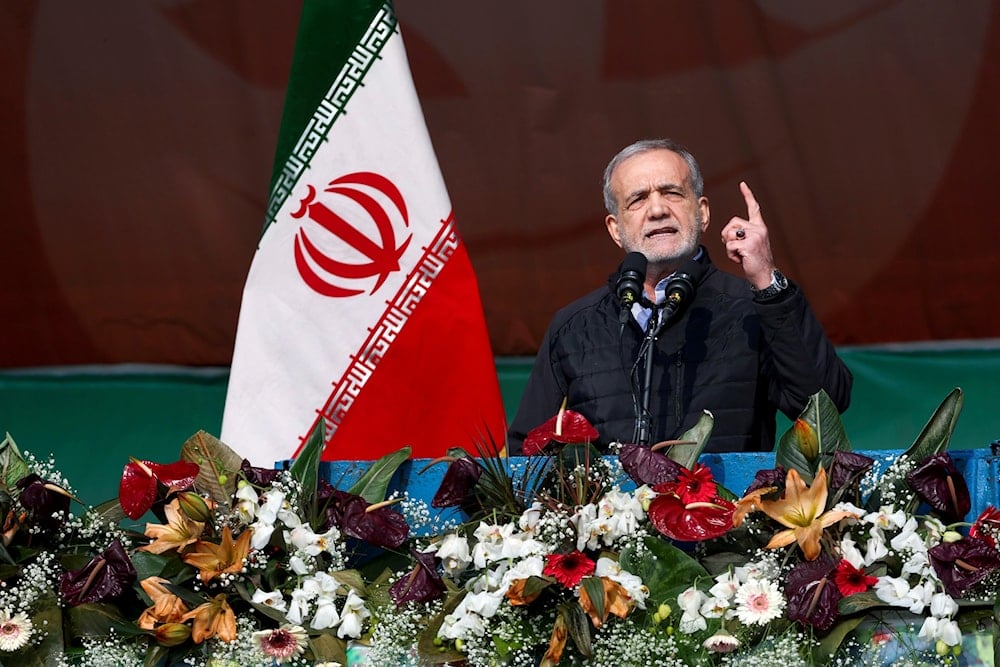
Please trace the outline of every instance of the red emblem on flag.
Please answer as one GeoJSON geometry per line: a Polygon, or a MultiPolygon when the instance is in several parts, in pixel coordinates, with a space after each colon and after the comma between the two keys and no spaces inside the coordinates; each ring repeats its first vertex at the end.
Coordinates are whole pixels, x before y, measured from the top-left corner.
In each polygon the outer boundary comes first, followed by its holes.
{"type": "Polygon", "coordinates": [[[308,236],[304,227],[300,227],[295,238],[294,253],[296,268],[307,285],[321,295],[332,297],[345,297],[360,294],[365,290],[344,286],[343,283],[377,276],[371,294],[380,288],[391,273],[400,270],[399,260],[412,238],[412,233],[397,247],[392,217],[380,201],[370,194],[372,190],[383,195],[396,209],[405,227],[409,225],[406,204],[397,187],[385,177],[371,172],[359,172],[345,175],[330,182],[324,191],[345,196],[360,206],[368,216],[367,227],[377,230],[377,238],[372,238],[358,227],[332,210],[317,197],[317,189],[311,186],[299,209],[291,215],[297,219],[306,216],[344,244],[346,252],[365,258],[357,262],[347,262],[336,259],[323,251],[308,236]]]}

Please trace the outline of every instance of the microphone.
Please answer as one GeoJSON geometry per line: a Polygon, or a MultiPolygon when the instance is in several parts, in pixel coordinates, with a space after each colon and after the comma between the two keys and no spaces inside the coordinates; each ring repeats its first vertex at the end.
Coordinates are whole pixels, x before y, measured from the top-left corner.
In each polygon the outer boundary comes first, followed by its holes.
{"type": "Polygon", "coordinates": [[[624,258],[616,285],[616,294],[619,300],[620,308],[620,323],[624,324],[633,304],[641,299],[643,295],[643,286],[647,265],[647,259],[641,252],[630,252],[624,258]]]}
{"type": "Polygon", "coordinates": [[[665,323],[693,298],[695,287],[704,270],[701,264],[693,259],[687,259],[668,281],[665,290],[665,300],[663,307],[664,317],[662,321],[665,323]]]}

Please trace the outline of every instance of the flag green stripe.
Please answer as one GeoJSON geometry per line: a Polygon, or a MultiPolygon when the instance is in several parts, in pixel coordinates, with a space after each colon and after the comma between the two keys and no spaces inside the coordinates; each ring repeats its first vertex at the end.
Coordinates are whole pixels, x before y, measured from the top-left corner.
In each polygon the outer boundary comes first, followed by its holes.
{"type": "Polygon", "coordinates": [[[268,208],[264,226],[265,231],[288,195],[290,173],[302,171],[317,147],[309,141],[302,143],[303,135],[311,125],[332,123],[353,92],[331,95],[337,83],[356,76],[358,67],[352,66],[348,72],[345,66],[359,50],[366,55],[351,62],[366,61],[360,79],[376,59],[368,57],[374,49],[377,54],[387,40],[386,30],[395,30],[396,20],[390,1],[382,0],[306,0],[303,6],[279,133],[270,186],[268,208]]]}

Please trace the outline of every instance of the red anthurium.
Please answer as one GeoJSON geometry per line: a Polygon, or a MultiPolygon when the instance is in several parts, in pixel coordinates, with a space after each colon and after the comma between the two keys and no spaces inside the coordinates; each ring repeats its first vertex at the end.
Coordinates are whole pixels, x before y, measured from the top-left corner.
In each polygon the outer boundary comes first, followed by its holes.
{"type": "Polygon", "coordinates": [[[563,406],[555,416],[536,428],[529,431],[523,443],[523,455],[530,456],[542,452],[547,445],[553,441],[565,444],[591,442],[599,437],[599,433],[582,414],[571,410],[565,410],[565,399],[563,406]]]}
{"type": "Polygon", "coordinates": [[[708,501],[684,502],[677,491],[677,483],[665,483],[652,488],[659,494],[651,501],[647,514],[654,526],[663,534],[672,539],[680,541],[701,541],[718,537],[729,531],[733,526],[732,518],[735,507],[734,503],[715,497],[708,501]]]}
{"type": "Polygon", "coordinates": [[[169,464],[161,464],[133,459],[124,467],[119,490],[119,501],[126,515],[133,519],[137,519],[150,509],[156,500],[157,496],[158,483],[165,485],[171,491],[190,488],[199,472],[199,466],[193,462],[181,461],[169,464]]]}
{"type": "Polygon", "coordinates": [[[584,554],[578,550],[565,554],[549,554],[546,558],[546,564],[543,570],[543,574],[553,577],[567,588],[571,588],[579,584],[583,578],[592,575],[596,568],[596,563],[584,554]]]}
{"type": "Polygon", "coordinates": [[[953,543],[941,543],[928,549],[928,556],[932,566],[945,588],[946,592],[954,598],[961,598],[968,589],[981,581],[1000,567],[1000,552],[983,539],[966,538],[953,543]]]}
{"type": "Polygon", "coordinates": [[[968,534],[970,538],[978,538],[986,541],[992,545],[996,546],[996,536],[1000,534],[1000,510],[990,505],[977,518],[969,530],[968,534]]]}

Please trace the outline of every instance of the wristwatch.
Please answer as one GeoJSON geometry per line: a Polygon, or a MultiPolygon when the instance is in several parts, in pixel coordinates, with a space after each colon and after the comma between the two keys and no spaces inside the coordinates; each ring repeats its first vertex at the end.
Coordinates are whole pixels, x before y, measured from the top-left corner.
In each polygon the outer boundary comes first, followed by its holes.
{"type": "Polygon", "coordinates": [[[788,279],[779,271],[775,268],[772,272],[772,279],[770,285],[762,289],[758,289],[751,284],[751,289],[754,294],[755,301],[766,301],[775,297],[788,287],[788,279]]]}

